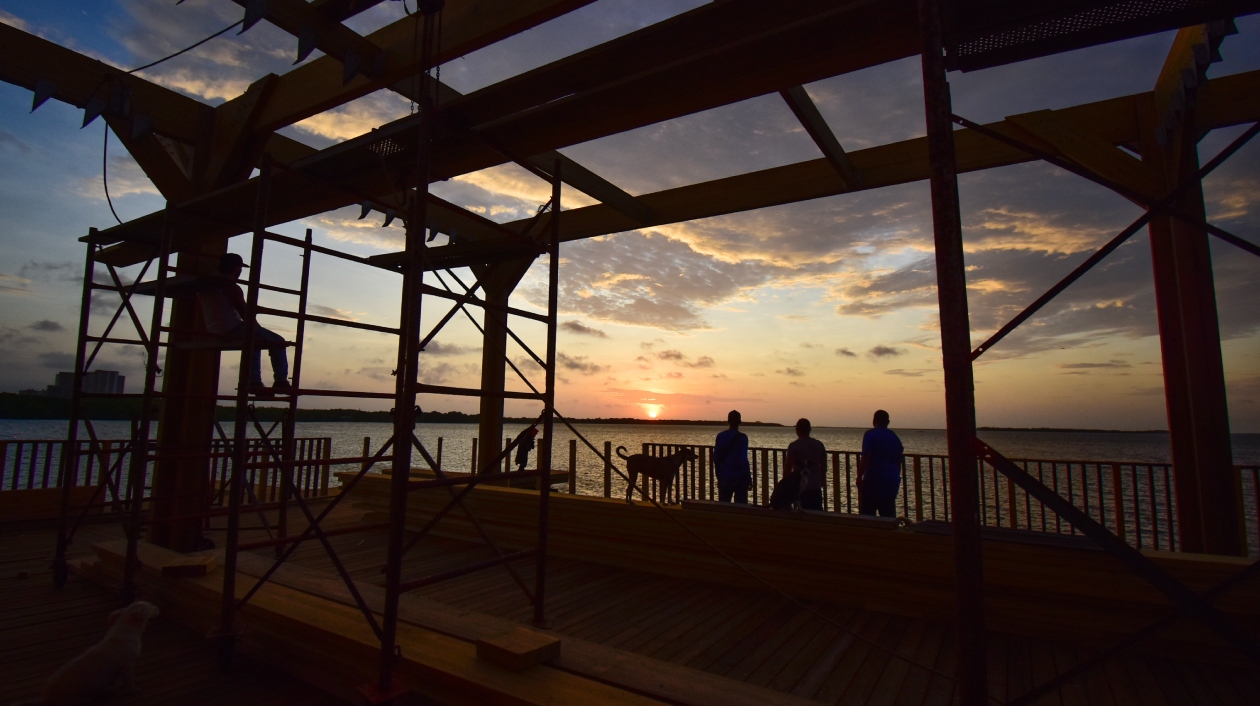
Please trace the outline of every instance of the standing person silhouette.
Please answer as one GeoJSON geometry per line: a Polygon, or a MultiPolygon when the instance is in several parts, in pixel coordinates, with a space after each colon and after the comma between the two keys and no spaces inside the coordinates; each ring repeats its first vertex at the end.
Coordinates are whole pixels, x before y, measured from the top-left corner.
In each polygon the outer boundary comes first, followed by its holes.
{"type": "Polygon", "coordinates": [[[517,438],[518,444],[516,448],[515,461],[518,471],[524,471],[528,462],[530,453],[535,447],[535,438],[538,433],[537,426],[531,426],[520,433],[517,438]]]}
{"type": "Polygon", "coordinates": [[[880,409],[873,415],[873,428],[865,432],[862,444],[862,456],[858,464],[859,514],[887,517],[896,517],[896,499],[901,480],[900,476],[903,460],[904,448],[898,436],[888,428],[890,421],[889,413],[880,409]]]}
{"type": "Polygon", "coordinates": [[[714,446],[714,460],[720,501],[748,504],[748,491],[751,486],[751,476],[748,458],[748,436],[738,430],[743,418],[739,412],[733,410],[728,415],[729,429],[718,434],[714,446]]]}
{"type": "Polygon", "coordinates": [[[821,441],[810,437],[812,426],[808,419],[802,418],[794,425],[798,438],[788,446],[786,464],[792,473],[805,473],[800,487],[799,506],[801,510],[823,510],[822,499],[822,486],[826,468],[826,450],[821,441]]]}

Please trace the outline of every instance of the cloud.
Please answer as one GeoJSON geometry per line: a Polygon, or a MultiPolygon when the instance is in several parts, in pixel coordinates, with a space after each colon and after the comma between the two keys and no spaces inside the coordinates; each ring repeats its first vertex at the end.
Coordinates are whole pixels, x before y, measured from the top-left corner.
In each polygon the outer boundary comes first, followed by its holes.
{"type": "Polygon", "coordinates": [[[584,335],[601,338],[608,338],[607,332],[586,325],[576,320],[571,321],[567,321],[559,325],[559,328],[568,332],[579,335],[584,335]]]}
{"type": "Polygon", "coordinates": [[[1133,367],[1129,363],[1119,360],[1111,360],[1111,361],[1099,363],[1078,363],[1060,364],[1056,367],[1066,370],[1080,370],[1103,369],[1120,369],[1133,367]]]}
{"type": "Polygon", "coordinates": [[[308,312],[312,314],[328,318],[332,318],[349,321],[358,321],[359,319],[355,313],[351,311],[317,304],[308,304],[308,312]]]}
{"type": "Polygon", "coordinates": [[[920,370],[891,369],[884,371],[885,374],[890,375],[906,377],[921,377],[928,371],[920,370]]]}
{"type": "Polygon", "coordinates": [[[657,353],[657,358],[661,360],[672,362],[677,365],[690,368],[704,368],[713,367],[715,363],[714,359],[709,356],[702,356],[693,361],[685,354],[677,350],[671,349],[669,350],[661,351],[657,353]]]}
{"type": "Polygon", "coordinates": [[[28,326],[30,329],[43,332],[56,332],[65,330],[63,326],[59,323],[51,320],[41,320],[33,323],[28,326]]]}
{"type": "Polygon", "coordinates": [[[846,347],[836,349],[835,354],[839,356],[846,357],[857,357],[857,354],[852,351],[846,347]]]}
{"type": "Polygon", "coordinates": [[[684,377],[683,373],[675,371],[667,372],[663,377],[670,379],[680,379],[684,377]]]}
{"type": "Polygon", "coordinates": [[[468,353],[477,352],[481,349],[449,343],[443,343],[439,341],[432,341],[424,348],[423,355],[434,356],[451,356],[462,355],[468,353]]]}
{"type": "Polygon", "coordinates": [[[52,352],[45,352],[37,355],[37,358],[44,367],[56,369],[60,371],[64,371],[73,370],[75,363],[75,354],[52,352]]]}
{"type": "Polygon", "coordinates": [[[779,374],[785,375],[791,377],[801,377],[805,375],[804,372],[795,368],[790,367],[774,371],[779,374]]]}
{"type": "Polygon", "coordinates": [[[6,11],[0,10],[0,22],[25,32],[31,32],[30,25],[22,19],[6,11]]]}
{"type": "Polygon", "coordinates": [[[0,292],[22,296],[27,296],[31,293],[29,287],[31,280],[21,276],[0,273],[0,292]]]}
{"type": "Polygon", "coordinates": [[[903,355],[907,352],[903,349],[885,345],[878,345],[873,347],[867,352],[867,356],[873,359],[880,358],[894,357],[903,355]]]}
{"type": "MultiPolygon", "coordinates": [[[[31,153],[31,147],[23,141],[7,131],[0,130],[0,148],[10,148],[15,149],[22,154],[26,155],[31,153]]],[[[3,13],[0,11],[0,19],[3,19],[3,13]]]]}
{"type": "Polygon", "coordinates": [[[602,366],[589,361],[588,356],[570,356],[562,352],[557,352],[557,362],[560,367],[566,370],[571,370],[586,375],[591,375],[608,369],[609,366],[602,366]]]}
{"type": "MultiPolygon", "coordinates": [[[[60,262],[30,261],[22,266],[19,270],[19,276],[33,281],[46,282],[81,282],[83,265],[67,261],[60,262]]],[[[96,276],[97,281],[108,281],[108,276],[102,267],[96,276]]],[[[127,283],[133,281],[120,272],[120,278],[127,283]]]]}

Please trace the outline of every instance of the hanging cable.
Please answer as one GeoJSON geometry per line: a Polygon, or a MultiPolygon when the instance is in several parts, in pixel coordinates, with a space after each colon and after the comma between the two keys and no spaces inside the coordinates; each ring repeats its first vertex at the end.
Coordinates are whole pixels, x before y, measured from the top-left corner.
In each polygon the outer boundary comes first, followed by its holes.
{"type": "Polygon", "coordinates": [[[243,20],[239,20],[230,25],[181,50],[152,62],[125,72],[127,74],[134,74],[142,70],[150,68],[194,49],[242,24],[243,20]]]}
{"type": "Polygon", "coordinates": [[[122,222],[113,206],[108,187],[107,165],[108,155],[108,138],[110,129],[107,121],[103,121],[104,125],[104,133],[102,163],[102,178],[104,191],[110,211],[114,216],[117,221],[121,226],[122,222]]]}

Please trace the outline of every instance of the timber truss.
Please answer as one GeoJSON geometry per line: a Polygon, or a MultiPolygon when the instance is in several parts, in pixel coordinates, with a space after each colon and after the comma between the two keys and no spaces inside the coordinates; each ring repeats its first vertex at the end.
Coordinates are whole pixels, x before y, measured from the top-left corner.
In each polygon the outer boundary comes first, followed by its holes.
{"type": "MultiPolygon", "coordinates": [[[[452,512],[480,479],[445,476],[413,434],[417,393],[478,396],[481,402],[482,469],[489,472],[512,448],[500,449],[504,398],[540,400],[546,440],[553,436],[558,254],[562,242],[924,180],[932,187],[949,445],[958,598],[959,694],[962,704],[987,703],[976,464],[986,461],[1164,591],[1182,614],[1194,615],[1256,660],[1257,642],[1211,609],[1211,600],[1254,573],[1255,564],[1213,591],[1198,595],[1161,574],[1147,560],[976,438],[972,362],[1144,226],[1151,235],[1183,548],[1238,554],[1238,528],[1203,509],[1235,506],[1237,492],[1228,486],[1229,439],[1207,234],[1259,255],[1256,246],[1205,219],[1201,180],[1260,130],[1260,71],[1207,80],[1205,72],[1238,15],[1260,12],[1260,0],[1054,0],[1018,4],[996,0],[795,0],[721,0],[463,96],[426,74],[430,69],[589,4],[590,0],[418,0],[416,13],[363,37],[341,23],[382,0],[234,0],[243,7],[242,30],[264,19],[294,36],[299,63],[316,48],[325,54],[283,75],[262,76],[243,95],[213,107],[16,29],[0,24],[0,79],[34,91],[33,110],[52,97],[83,109],[85,124],[102,117],[168,201],[167,209],[89,235],[76,390],[92,359],[88,327],[94,267],[105,266],[123,307],[147,352],[146,386],[132,441],[129,540],[138,535],[148,462],[156,463],[149,521],[169,546],[188,547],[186,521],[204,522],[204,488],[189,489],[176,470],[204,467],[215,390],[197,382],[218,369],[218,352],[194,351],[195,309],[176,297],[165,320],[161,309],[176,276],[201,276],[233,236],[253,233],[249,301],[257,307],[264,240],[301,248],[306,262],[297,312],[258,309],[259,313],[298,319],[296,383],[304,321],[351,325],[305,313],[310,257],[319,253],[403,276],[399,326],[382,331],[399,337],[396,393],[356,393],[394,399],[395,436],[375,456],[355,458],[364,472],[392,453],[387,607],[380,621],[359,601],[382,643],[380,679],[366,690],[377,701],[397,692],[392,670],[398,594],[442,577],[402,580],[401,557],[429,527],[407,540],[404,523],[408,492],[445,487],[452,512]],[[1111,189],[1145,208],[1143,216],[979,347],[972,350],[956,174],[1042,160],[1111,189]],[[774,92],[782,96],[823,155],[815,160],[634,196],[557,152],[562,148],[774,92]],[[974,70],[1174,28],[1181,31],[1152,91],[979,125],[951,112],[946,70],[974,70]],[[846,152],[802,85],[916,55],[922,56],[928,136],[846,152]],[[553,185],[551,205],[531,218],[501,225],[428,193],[429,183],[508,163],[519,165],[553,185]],[[407,222],[404,251],[365,259],[269,232],[269,227],[352,205],[407,222]],[[421,107],[417,113],[322,151],[276,134],[277,130],[378,90],[397,92],[421,107]],[[469,390],[424,384],[417,375],[418,356],[440,328],[462,312],[484,334],[482,388],[469,390]],[[508,315],[543,321],[549,327],[546,356],[529,353],[546,373],[546,385],[523,394],[504,391],[505,365],[526,378],[505,354],[508,315]],[[508,307],[508,296],[529,265],[544,252],[550,255],[550,301],[546,316],[508,307]],[[1253,123],[1229,148],[1200,168],[1196,145],[1207,131],[1253,123]],[[150,457],[149,411],[161,399],[162,437],[173,441],[168,473],[159,449],[150,457]],[[452,301],[449,313],[426,335],[420,329],[420,302],[425,295],[452,301]],[[156,262],[156,278],[140,286],[121,281],[116,269],[156,262]],[[560,215],[562,182],[600,201],[560,215]],[[147,330],[129,301],[146,287],[157,296],[147,330]],[[413,450],[438,472],[433,481],[410,478],[413,450]],[[163,391],[156,390],[157,361],[166,350],[163,391]],[[467,286],[452,270],[470,267],[476,279],[467,286]],[[428,247],[431,233],[447,234],[448,244],[428,247]],[[484,326],[467,310],[483,308],[484,326]]],[[[252,416],[242,373],[232,445],[226,582],[220,633],[229,649],[237,627],[234,558],[238,543],[248,431],[281,468],[292,468],[292,412],[300,395],[353,394],[297,388],[278,440],[252,416]]],[[[281,560],[300,542],[315,538],[331,550],[321,520],[294,494],[308,525],[301,534],[270,539],[281,560]]],[[[534,617],[543,621],[548,483],[540,479],[540,530],[534,617]]],[[[550,449],[543,445],[537,475],[550,473],[550,449]]],[[[120,469],[101,490],[122,495],[120,469]]],[[[67,504],[57,555],[69,541],[67,504]]],[[[496,567],[525,556],[500,552],[496,567]]]]}

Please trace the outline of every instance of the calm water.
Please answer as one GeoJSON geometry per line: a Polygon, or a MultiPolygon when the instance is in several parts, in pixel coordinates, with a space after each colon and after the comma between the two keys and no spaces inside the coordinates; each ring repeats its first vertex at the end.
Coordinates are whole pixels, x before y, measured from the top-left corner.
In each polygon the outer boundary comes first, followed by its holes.
{"type": "MultiPolygon", "coordinates": [[[[1169,462],[1168,436],[1162,433],[1042,432],[992,431],[979,434],[982,438],[1008,457],[1063,460],[1162,463],[1169,462]]],[[[711,444],[720,427],[583,424],[577,429],[601,451],[605,440],[636,453],[644,442],[675,444],[711,444]]],[[[371,449],[376,452],[393,431],[388,423],[298,423],[298,437],[332,437],[334,457],[360,455],[364,437],[371,437],[371,449]]],[[[472,440],[478,432],[475,425],[439,424],[419,426],[416,434],[435,456],[439,437],[442,441],[442,467],[448,470],[464,471],[470,468],[472,440]]],[[[68,427],[65,421],[29,420],[0,420],[0,439],[63,439],[68,427]]],[[[896,429],[908,453],[946,454],[946,442],[944,430],[896,429]]],[[[578,441],[578,487],[585,492],[602,492],[602,465],[597,456],[578,441]]],[[[859,451],[863,429],[840,428],[817,428],[813,434],[830,450],[859,451]]],[[[785,448],[796,436],[790,427],[744,427],[753,447],[785,448]]],[[[1234,463],[1242,465],[1260,464],[1260,434],[1234,434],[1233,439],[1234,463]]],[[[577,437],[562,425],[557,431],[556,466],[567,467],[569,441],[577,437]]],[[[104,421],[94,424],[101,438],[126,438],[129,423],[104,421]]],[[[524,425],[508,425],[506,435],[515,436],[524,425]]]]}

